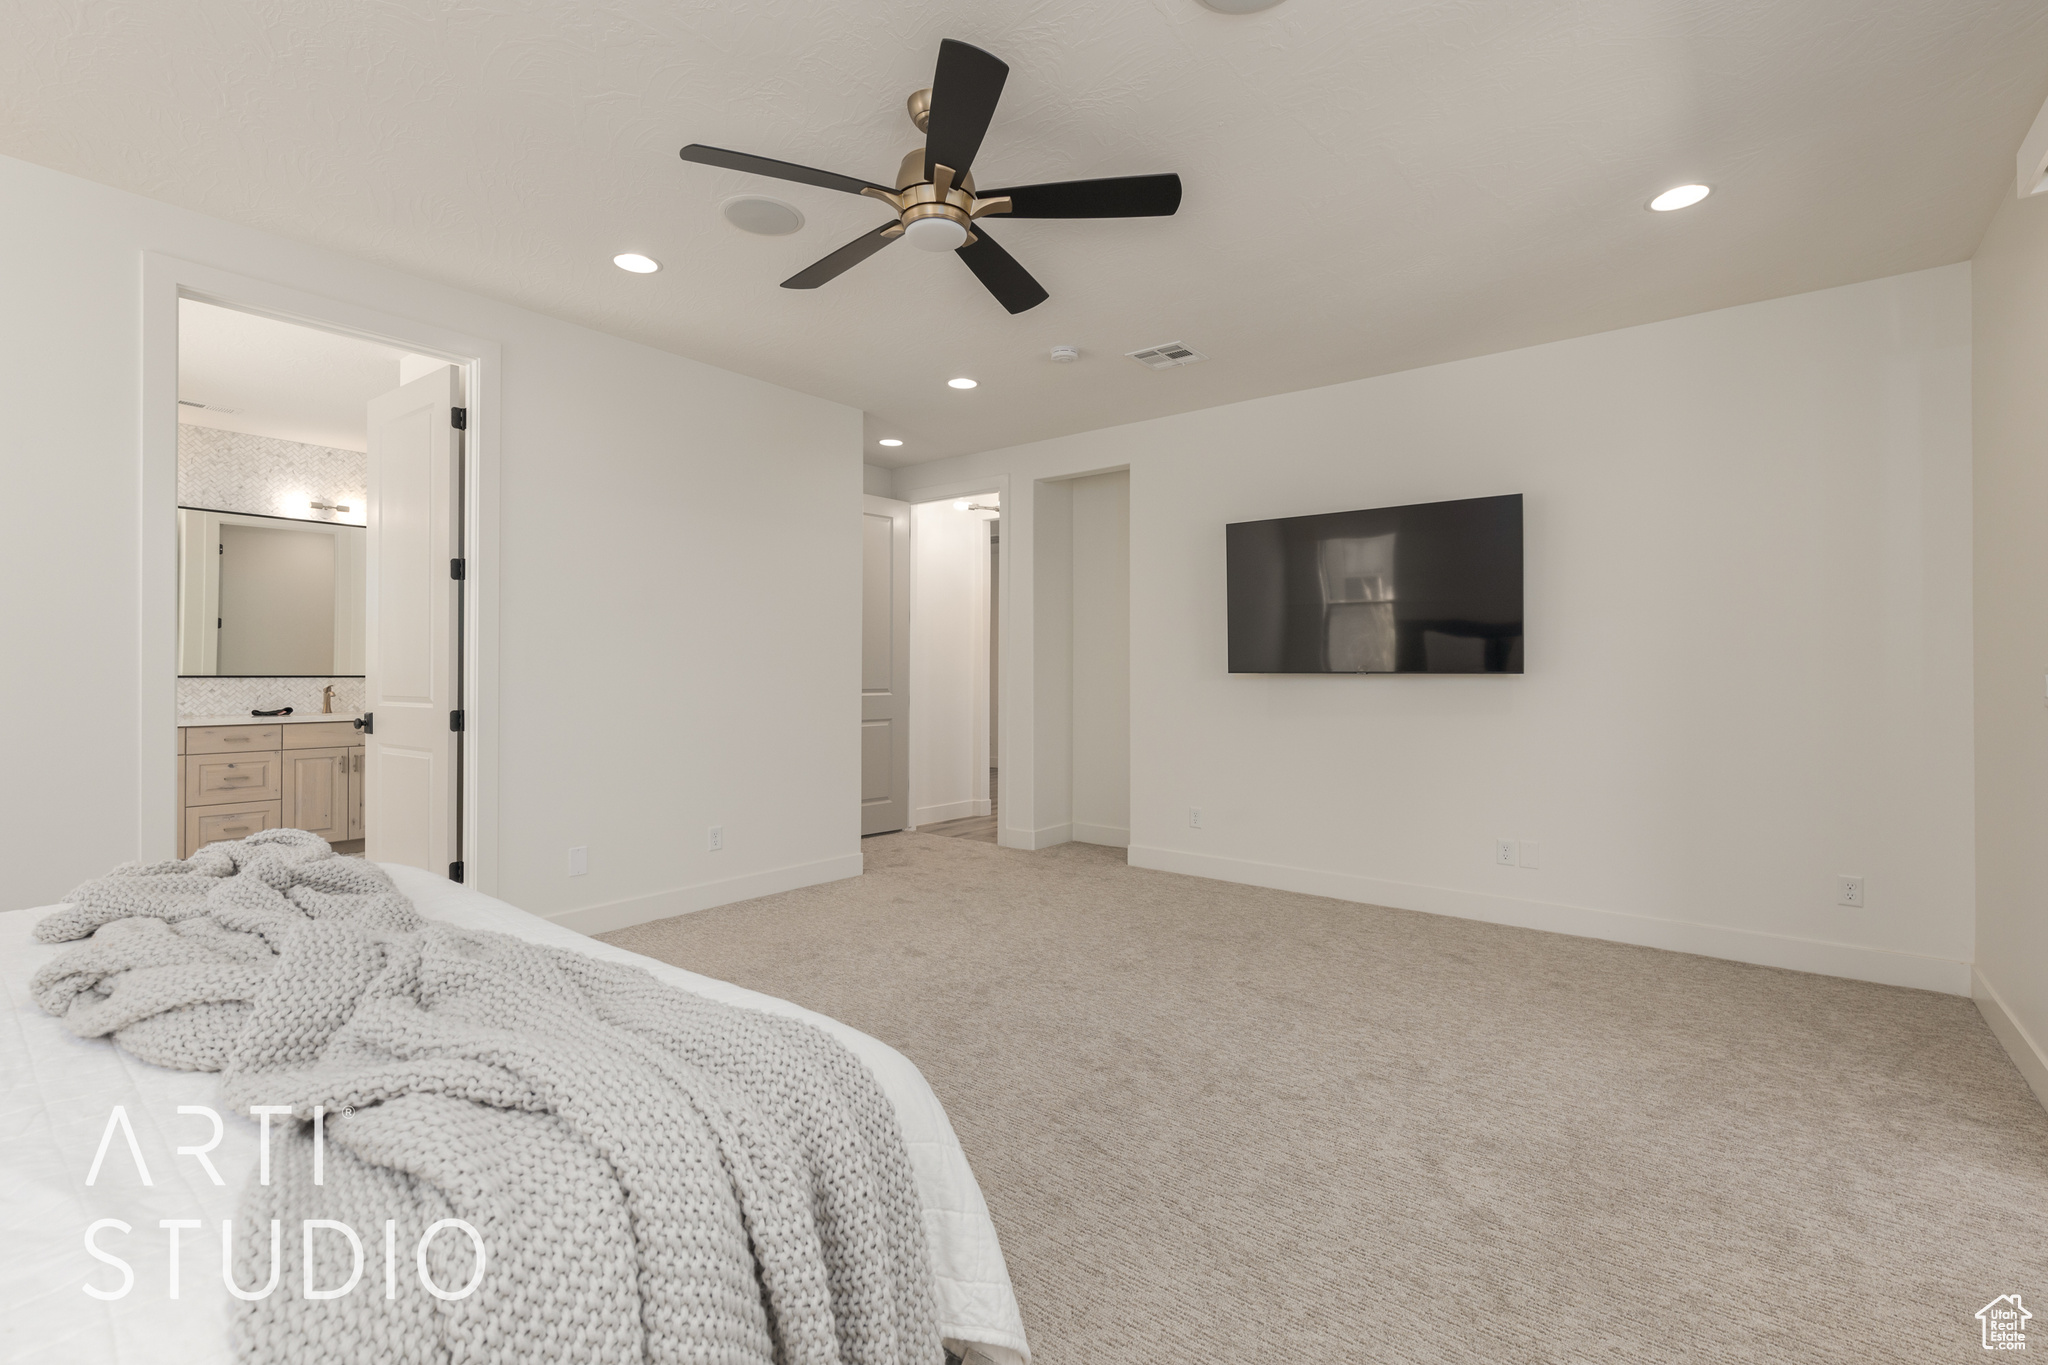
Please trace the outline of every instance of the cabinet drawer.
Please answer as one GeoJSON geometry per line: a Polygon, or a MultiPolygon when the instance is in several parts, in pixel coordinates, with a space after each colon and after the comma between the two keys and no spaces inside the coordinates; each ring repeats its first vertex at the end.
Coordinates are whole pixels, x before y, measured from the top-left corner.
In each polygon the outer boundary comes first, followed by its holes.
{"type": "Polygon", "coordinates": [[[281,725],[188,727],[185,732],[187,755],[193,755],[278,750],[281,725]]]}
{"type": "Polygon", "coordinates": [[[287,749],[322,748],[346,746],[359,742],[360,735],[351,722],[345,720],[338,722],[319,722],[282,726],[282,748],[287,749]]]}
{"type": "Polygon", "coordinates": [[[186,759],[185,804],[190,807],[215,805],[227,802],[248,802],[280,799],[282,792],[280,755],[275,752],[239,752],[228,754],[188,755],[186,759]]]}
{"type": "Polygon", "coordinates": [[[280,823],[280,802],[273,801],[243,805],[234,804],[206,807],[189,807],[184,813],[188,849],[195,853],[209,843],[240,839],[261,830],[278,827],[280,823]]]}

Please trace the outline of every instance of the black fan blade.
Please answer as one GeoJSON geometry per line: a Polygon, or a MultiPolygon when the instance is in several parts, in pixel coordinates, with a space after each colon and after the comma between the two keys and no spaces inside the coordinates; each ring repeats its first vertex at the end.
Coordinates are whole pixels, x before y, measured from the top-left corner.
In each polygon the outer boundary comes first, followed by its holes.
{"type": "Polygon", "coordinates": [[[1174,215],[1179,207],[1182,191],[1179,176],[1171,173],[1047,183],[976,192],[979,199],[1009,197],[1013,202],[1007,216],[1021,218],[1050,218],[1071,219],[1174,215]]]}
{"type": "Polygon", "coordinates": [[[970,168],[990,124],[1009,70],[1005,63],[983,50],[948,38],[941,43],[933,84],[927,128],[925,176],[931,180],[935,164],[952,168],[956,182],[970,168]]]}
{"type": "Polygon", "coordinates": [[[728,169],[747,172],[858,195],[867,188],[888,189],[856,178],[776,160],[692,143],[680,150],[682,160],[728,169]]]}
{"type": "Polygon", "coordinates": [[[882,235],[899,226],[897,220],[892,220],[853,240],[782,283],[781,287],[789,289],[813,289],[831,280],[893,242],[899,234],[888,236],[882,235]]]}
{"type": "Polygon", "coordinates": [[[955,251],[1010,314],[1022,313],[1046,300],[1048,293],[1007,251],[987,235],[980,222],[974,227],[978,240],[955,251]]]}

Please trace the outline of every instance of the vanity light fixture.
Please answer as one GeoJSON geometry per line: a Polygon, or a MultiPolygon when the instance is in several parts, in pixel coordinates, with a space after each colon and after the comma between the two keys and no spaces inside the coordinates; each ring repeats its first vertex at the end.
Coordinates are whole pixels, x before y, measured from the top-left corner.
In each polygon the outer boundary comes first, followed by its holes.
{"type": "Polygon", "coordinates": [[[654,273],[661,268],[658,262],[647,256],[636,253],[624,253],[613,257],[614,265],[629,272],[643,274],[654,273]]]}
{"type": "Polygon", "coordinates": [[[877,442],[880,446],[893,448],[902,446],[903,442],[899,439],[893,438],[882,438],[877,442]]]}
{"type": "Polygon", "coordinates": [[[977,381],[967,377],[957,377],[947,381],[949,387],[961,390],[968,390],[978,387],[977,381]]]}
{"type": "Polygon", "coordinates": [[[1667,212],[1691,206],[1705,199],[1711,192],[1710,187],[1697,184],[1688,184],[1669,189],[1651,200],[1648,206],[1652,211],[1667,212]]]}

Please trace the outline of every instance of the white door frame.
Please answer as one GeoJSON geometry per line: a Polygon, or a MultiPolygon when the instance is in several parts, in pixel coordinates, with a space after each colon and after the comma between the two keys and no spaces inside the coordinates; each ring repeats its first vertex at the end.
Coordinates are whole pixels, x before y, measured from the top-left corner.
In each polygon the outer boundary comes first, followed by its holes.
{"type": "Polygon", "coordinates": [[[463,368],[468,417],[463,441],[466,621],[463,651],[465,730],[463,835],[465,882],[489,893],[497,882],[498,748],[498,593],[497,379],[500,356],[498,343],[157,253],[143,252],[137,673],[138,779],[136,819],[138,857],[148,860],[176,857],[178,844],[176,785],[178,301],[189,298],[344,335],[362,337],[451,362],[463,368]]]}
{"type": "MultiPolygon", "coordinates": [[[[900,491],[898,499],[913,506],[995,491],[999,499],[1006,548],[1015,529],[1010,475],[995,474],[971,479],[953,479],[900,491]]],[[[1012,685],[1020,664],[1013,650],[1013,628],[1018,615],[1012,606],[1014,579],[1012,554],[1004,553],[997,558],[997,632],[999,666],[1003,672],[998,696],[1007,699],[1016,695],[1012,685]]],[[[1028,743],[1029,725],[1013,718],[1013,708],[1006,702],[998,707],[995,732],[990,736],[993,750],[1005,756],[1022,752],[1013,746],[1028,743]]],[[[1005,757],[1001,794],[997,802],[998,842],[1005,846],[1029,847],[1005,837],[1012,815],[1012,772],[1005,757]]],[[[915,519],[913,515],[910,552],[914,579],[918,550],[915,519]]],[[[1018,773],[1028,800],[1031,767],[1025,759],[1018,773]]],[[[911,820],[915,820],[918,795],[913,777],[911,820]]],[[[913,695],[911,721],[913,732],[917,724],[916,699],[913,695]]],[[[915,466],[897,470],[898,478],[914,474],[915,466]]],[[[913,613],[911,629],[914,638],[919,626],[913,613]]],[[[1022,662],[1028,668],[1030,657],[1027,651],[1022,662]]]]}

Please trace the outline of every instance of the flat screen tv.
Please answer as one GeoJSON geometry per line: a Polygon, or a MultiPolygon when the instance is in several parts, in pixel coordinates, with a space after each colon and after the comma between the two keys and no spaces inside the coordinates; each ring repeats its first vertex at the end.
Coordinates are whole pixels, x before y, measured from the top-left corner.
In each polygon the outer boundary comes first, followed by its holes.
{"type": "Polygon", "coordinates": [[[1521,673],[1523,669],[1523,554],[1521,494],[1227,524],[1228,666],[1231,673],[1521,673]]]}

